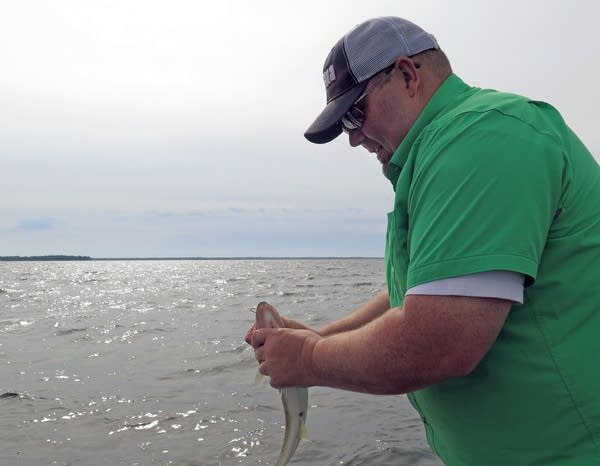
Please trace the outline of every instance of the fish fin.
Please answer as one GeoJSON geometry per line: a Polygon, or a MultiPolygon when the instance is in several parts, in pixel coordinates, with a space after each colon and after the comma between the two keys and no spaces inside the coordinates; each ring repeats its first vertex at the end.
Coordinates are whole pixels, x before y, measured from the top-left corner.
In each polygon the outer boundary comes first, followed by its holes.
{"type": "Polygon", "coordinates": [[[257,371],[254,382],[254,385],[258,385],[263,381],[264,377],[264,375],[257,371]]]}
{"type": "Polygon", "coordinates": [[[302,421],[300,427],[301,431],[300,435],[301,439],[305,440],[309,440],[310,438],[309,434],[304,421],[302,421]]]}

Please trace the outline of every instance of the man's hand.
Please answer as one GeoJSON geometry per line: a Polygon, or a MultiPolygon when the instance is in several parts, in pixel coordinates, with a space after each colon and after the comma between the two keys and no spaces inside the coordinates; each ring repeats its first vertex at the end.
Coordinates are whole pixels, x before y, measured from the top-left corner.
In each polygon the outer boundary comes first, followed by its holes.
{"type": "Polygon", "coordinates": [[[317,343],[322,338],[314,332],[309,330],[299,330],[284,328],[275,329],[264,328],[255,330],[252,334],[250,343],[255,350],[255,356],[259,363],[259,373],[270,377],[270,384],[276,388],[299,386],[307,387],[317,384],[317,378],[313,367],[312,354],[317,343]]]}
{"type": "MultiPolygon", "coordinates": [[[[305,325],[299,322],[292,319],[287,318],[280,316],[284,323],[285,328],[296,329],[303,329],[312,331],[316,333],[316,332],[305,325]]],[[[245,338],[246,343],[252,346],[252,337],[253,333],[257,330],[256,323],[255,321],[246,333],[245,338]]]]}

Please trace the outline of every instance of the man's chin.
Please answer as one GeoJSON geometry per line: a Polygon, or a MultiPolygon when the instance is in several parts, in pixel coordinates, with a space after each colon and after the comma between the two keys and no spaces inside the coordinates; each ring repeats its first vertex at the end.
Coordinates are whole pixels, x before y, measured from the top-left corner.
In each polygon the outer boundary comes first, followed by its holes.
{"type": "Polygon", "coordinates": [[[386,176],[387,168],[389,164],[389,162],[384,162],[386,163],[382,163],[382,172],[384,176],[386,176]]]}

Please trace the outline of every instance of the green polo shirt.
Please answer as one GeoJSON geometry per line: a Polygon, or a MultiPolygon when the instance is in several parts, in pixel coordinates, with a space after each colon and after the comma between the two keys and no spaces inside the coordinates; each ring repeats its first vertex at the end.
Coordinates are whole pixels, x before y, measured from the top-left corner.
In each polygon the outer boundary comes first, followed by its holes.
{"type": "Polygon", "coordinates": [[[406,289],[425,282],[490,270],[518,271],[527,277],[523,305],[513,307],[497,341],[472,373],[409,394],[410,401],[422,416],[430,446],[450,466],[600,465],[600,287],[600,166],[551,105],[518,96],[470,87],[452,74],[435,93],[393,156],[386,173],[395,188],[395,208],[388,216],[386,255],[387,281],[392,307],[401,306],[406,289]]]}

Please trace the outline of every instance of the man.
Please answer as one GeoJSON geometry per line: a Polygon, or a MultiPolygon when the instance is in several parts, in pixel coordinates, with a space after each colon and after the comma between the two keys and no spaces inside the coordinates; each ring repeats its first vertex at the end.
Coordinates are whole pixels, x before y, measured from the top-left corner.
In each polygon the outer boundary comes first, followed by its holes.
{"type": "Polygon", "coordinates": [[[325,386],[378,394],[406,394],[421,415],[430,446],[447,465],[600,465],[600,372],[596,359],[600,350],[600,166],[551,105],[514,95],[470,87],[455,75],[434,37],[408,21],[393,16],[368,20],[350,31],[333,47],[323,67],[328,104],[304,135],[313,143],[326,143],[346,131],[352,146],[360,145],[376,155],[395,191],[393,210],[389,215],[385,257],[387,289],[352,314],[315,332],[297,322],[287,321],[289,329],[250,329],[245,339],[254,346],[260,372],[270,376],[272,386],[325,386]]]}

